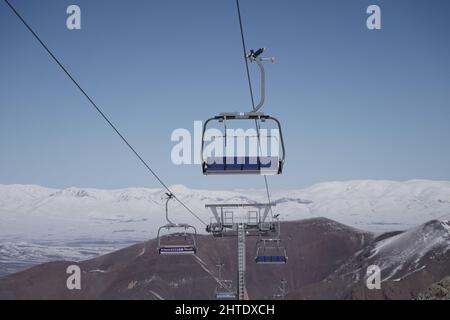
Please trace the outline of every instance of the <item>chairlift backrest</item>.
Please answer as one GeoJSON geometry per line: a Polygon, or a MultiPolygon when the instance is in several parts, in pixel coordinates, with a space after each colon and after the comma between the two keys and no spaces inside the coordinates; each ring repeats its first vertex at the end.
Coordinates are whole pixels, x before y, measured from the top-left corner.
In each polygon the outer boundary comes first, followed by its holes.
{"type": "Polygon", "coordinates": [[[287,258],[286,248],[282,244],[281,239],[275,238],[269,238],[267,239],[260,239],[257,244],[257,248],[256,252],[255,261],[258,264],[283,264],[287,263],[288,257],[287,258]]]}
{"type": "Polygon", "coordinates": [[[157,247],[159,254],[174,255],[195,254],[197,250],[197,244],[196,240],[197,234],[195,227],[186,224],[178,225],[172,225],[168,225],[162,226],[158,229],[157,240],[157,247]],[[167,230],[168,233],[172,229],[182,229],[182,232],[163,235],[161,233],[162,230],[167,230]],[[182,235],[182,237],[172,237],[175,235],[182,235]],[[188,233],[187,230],[192,230],[192,233],[188,233]]]}
{"type": "MultiPolygon", "coordinates": [[[[203,128],[201,154],[203,174],[208,175],[243,174],[273,175],[282,173],[285,156],[285,150],[282,132],[280,123],[277,119],[259,112],[251,112],[249,113],[222,113],[221,115],[208,119],[204,124],[203,128]],[[227,138],[225,138],[223,143],[225,152],[224,155],[205,155],[206,133],[208,125],[212,121],[234,121],[236,120],[256,120],[273,121],[277,126],[279,134],[279,140],[276,144],[280,146],[281,155],[274,156],[261,155],[257,149],[257,155],[252,155],[248,153],[243,156],[236,154],[233,149],[233,154],[225,154],[229,150],[225,147],[227,138]]],[[[259,135],[257,143],[259,146],[259,135]]]]}

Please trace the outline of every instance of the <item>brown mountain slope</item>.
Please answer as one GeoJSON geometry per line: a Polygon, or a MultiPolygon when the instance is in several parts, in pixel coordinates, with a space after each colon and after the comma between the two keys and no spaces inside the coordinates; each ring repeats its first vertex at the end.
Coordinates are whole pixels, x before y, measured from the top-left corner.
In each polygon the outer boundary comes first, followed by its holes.
{"type": "MultiPolygon", "coordinates": [[[[0,279],[0,299],[181,299],[213,299],[217,273],[215,265],[220,262],[225,264],[224,278],[235,280],[236,268],[236,238],[214,238],[210,236],[198,236],[198,256],[161,256],[157,254],[155,239],[142,243],[90,260],[78,263],[82,271],[81,290],[68,290],[66,286],[66,268],[73,262],[50,262],[0,279]]],[[[282,223],[282,238],[287,243],[289,260],[286,265],[255,265],[254,260],[257,238],[247,237],[247,285],[249,297],[253,299],[266,299],[272,295],[282,278],[288,280],[288,288],[294,298],[299,288],[319,282],[331,274],[356,253],[370,244],[373,240],[372,234],[354,229],[324,218],[282,223]]]]}
{"type": "Polygon", "coordinates": [[[419,295],[434,283],[442,279],[450,274],[450,226],[448,222],[433,220],[424,224],[401,233],[395,233],[378,237],[370,244],[362,250],[358,252],[320,283],[304,286],[297,293],[296,298],[313,299],[417,299],[419,295]],[[372,265],[378,265],[381,270],[381,290],[369,290],[366,286],[366,274],[367,268],[372,265]]]}

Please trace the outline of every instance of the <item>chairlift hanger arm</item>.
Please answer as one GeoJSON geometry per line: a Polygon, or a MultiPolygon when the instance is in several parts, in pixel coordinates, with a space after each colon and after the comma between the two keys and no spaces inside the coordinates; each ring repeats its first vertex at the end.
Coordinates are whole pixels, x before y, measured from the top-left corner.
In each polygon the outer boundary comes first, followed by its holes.
{"type": "Polygon", "coordinates": [[[265,101],[265,71],[263,66],[259,58],[255,59],[255,60],[260,70],[260,100],[257,106],[254,107],[254,111],[258,111],[263,105],[265,101]]]}
{"type": "Polygon", "coordinates": [[[265,48],[261,48],[256,51],[256,52],[252,50],[250,52],[246,57],[248,59],[252,62],[255,61],[257,64],[259,68],[260,72],[260,99],[259,103],[255,106],[253,106],[253,111],[255,112],[259,111],[262,107],[265,101],[265,70],[262,61],[269,61],[274,62],[274,58],[273,57],[269,58],[264,58],[260,56],[266,49],[265,48]]]}
{"type": "Polygon", "coordinates": [[[167,221],[169,225],[175,225],[169,218],[168,208],[168,204],[170,200],[174,198],[173,194],[169,193],[166,193],[167,197],[165,204],[165,208],[166,220],[167,221]]]}

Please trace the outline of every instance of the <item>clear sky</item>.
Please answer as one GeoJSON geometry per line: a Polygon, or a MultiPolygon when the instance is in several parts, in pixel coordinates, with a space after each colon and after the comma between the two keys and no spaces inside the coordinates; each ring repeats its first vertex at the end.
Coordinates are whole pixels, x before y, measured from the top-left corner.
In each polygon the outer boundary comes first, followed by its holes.
{"type": "MultiPolygon", "coordinates": [[[[300,188],[324,181],[354,179],[429,179],[450,180],[450,0],[397,0],[393,1],[365,0],[240,0],[248,48],[268,47],[267,54],[276,56],[278,62],[267,66],[267,98],[264,111],[282,120],[287,150],[284,175],[268,178],[272,189],[300,188]],[[371,31],[366,28],[366,8],[371,4],[380,5],[382,14],[382,30],[371,31]]],[[[168,184],[183,184],[197,188],[225,189],[242,188],[264,188],[262,177],[203,177],[199,165],[173,165],[170,158],[172,130],[179,128],[192,129],[194,120],[203,120],[222,111],[248,111],[250,107],[234,0],[166,0],[162,1],[126,0],[10,0],[115,124],[168,184]],[[66,7],[71,4],[80,5],[82,13],[82,29],[70,31],[66,27],[66,7]]],[[[0,1],[0,184],[21,183],[58,187],[73,186],[107,188],[135,186],[160,187],[157,183],[108,127],[4,3],[0,1]]],[[[257,73],[253,72],[254,85],[257,90],[257,73]]]]}

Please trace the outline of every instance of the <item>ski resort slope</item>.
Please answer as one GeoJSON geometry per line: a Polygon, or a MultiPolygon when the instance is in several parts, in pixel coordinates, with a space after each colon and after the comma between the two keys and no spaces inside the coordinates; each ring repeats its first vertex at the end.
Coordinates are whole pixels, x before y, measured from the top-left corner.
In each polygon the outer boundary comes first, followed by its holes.
{"type": "MultiPolygon", "coordinates": [[[[160,189],[132,188],[112,190],[105,190],[73,187],[61,190],[29,185],[0,185],[0,239],[5,240],[21,239],[23,241],[39,239],[49,241],[64,239],[90,239],[114,241],[127,241],[154,238],[160,225],[165,224],[164,211],[164,191],[160,189]]],[[[282,220],[287,221],[318,217],[325,217],[364,230],[378,233],[396,230],[404,230],[434,219],[440,220],[450,217],[450,181],[413,180],[404,182],[369,180],[357,181],[331,182],[321,183],[305,189],[272,192],[272,200],[276,205],[274,212],[279,213],[282,220]]],[[[181,185],[173,185],[170,189],[208,224],[211,219],[211,213],[203,206],[208,203],[242,203],[267,202],[264,191],[260,190],[211,191],[190,189],[181,185]]],[[[205,226],[186,211],[177,202],[170,202],[171,218],[177,222],[186,222],[195,226],[200,233],[205,233],[205,226]]]]}

